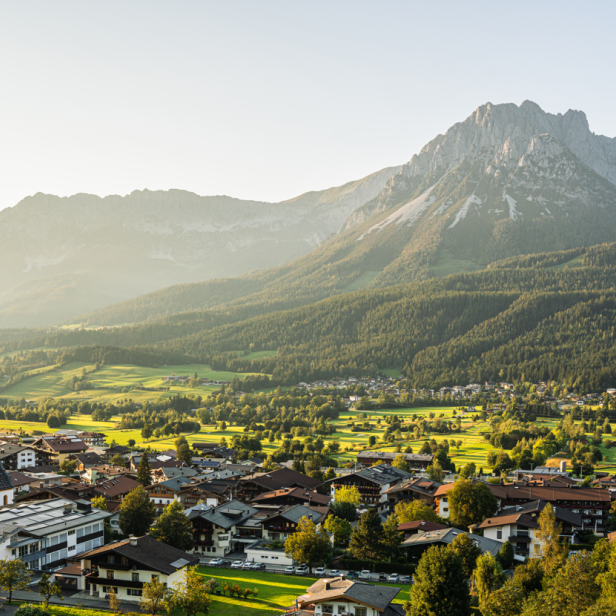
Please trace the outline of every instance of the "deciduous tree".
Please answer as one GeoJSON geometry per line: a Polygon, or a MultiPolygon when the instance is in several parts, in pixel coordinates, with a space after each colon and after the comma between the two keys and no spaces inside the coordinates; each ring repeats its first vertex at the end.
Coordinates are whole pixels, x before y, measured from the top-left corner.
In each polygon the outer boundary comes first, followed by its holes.
{"type": "Polygon", "coordinates": [[[328,562],[331,558],[332,548],[329,537],[324,529],[318,529],[312,520],[304,516],[298,523],[295,533],[289,536],[285,543],[285,552],[287,556],[291,556],[295,561],[306,564],[309,568],[311,574],[313,564],[328,562]]]}
{"type": "Polygon", "coordinates": [[[191,522],[185,514],[183,505],[178,501],[175,500],[166,506],[164,511],[152,529],[151,536],[156,539],[186,552],[194,547],[193,534],[193,527],[191,522]]]}
{"type": "Polygon", "coordinates": [[[156,510],[147,493],[142,486],[139,486],[128,493],[125,497],[120,508],[119,521],[120,528],[123,534],[127,536],[132,535],[141,536],[148,532],[155,518],[156,510]]]}
{"type": "Polygon", "coordinates": [[[27,568],[27,566],[22,560],[10,560],[7,558],[0,560],[0,588],[9,593],[8,602],[10,603],[12,599],[12,595],[15,590],[27,590],[32,574],[27,568]]]}
{"type": "Polygon", "coordinates": [[[498,505],[498,501],[492,493],[487,485],[481,482],[468,479],[458,479],[448,494],[451,521],[460,528],[467,529],[470,525],[479,523],[491,516],[496,512],[498,505]]]}

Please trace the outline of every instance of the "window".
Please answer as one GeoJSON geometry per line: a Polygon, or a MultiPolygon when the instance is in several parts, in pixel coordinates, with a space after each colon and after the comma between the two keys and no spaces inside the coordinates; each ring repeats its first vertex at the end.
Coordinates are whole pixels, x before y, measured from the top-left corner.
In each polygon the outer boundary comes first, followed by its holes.
{"type": "Polygon", "coordinates": [[[58,544],[58,541],[59,537],[57,536],[55,536],[51,538],[51,546],[54,546],[58,544]]]}
{"type": "Polygon", "coordinates": [[[74,535],[75,535],[75,532],[77,531],[73,530],[69,530],[68,533],[69,536],[74,535]]]}
{"type": "Polygon", "coordinates": [[[139,580],[139,573],[137,572],[132,572],[132,581],[134,582],[138,582],[139,580]]]}
{"type": "Polygon", "coordinates": [[[499,529],[497,531],[497,540],[502,540],[502,531],[503,530],[499,529]]]}
{"type": "Polygon", "coordinates": [[[151,581],[157,581],[159,580],[159,576],[157,575],[152,574],[151,577],[151,581]]]}
{"type": "Polygon", "coordinates": [[[60,540],[59,538],[60,543],[64,543],[67,542],[67,533],[62,533],[60,536],[60,540]]]}
{"type": "Polygon", "coordinates": [[[355,610],[355,616],[367,616],[367,608],[360,608],[356,607],[355,610]]]}
{"type": "Polygon", "coordinates": [[[83,537],[84,533],[84,529],[83,528],[79,528],[77,531],[77,537],[79,538],[83,537]]]}
{"type": "Polygon", "coordinates": [[[117,587],[105,586],[103,586],[103,592],[106,593],[114,592],[117,594],[118,591],[117,587]]]}
{"type": "Polygon", "coordinates": [[[38,551],[38,547],[39,545],[37,541],[36,543],[34,543],[30,544],[30,554],[32,554],[38,551]]]}
{"type": "Polygon", "coordinates": [[[19,547],[19,557],[22,558],[28,553],[28,546],[23,546],[19,547]]]}
{"type": "Polygon", "coordinates": [[[107,560],[108,563],[113,564],[115,561],[115,556],[111,554],[109,554],[107,560]]]}
{"type": "Polygon", "coordinates": [[[127,591],[128,596],[129,595],[142,597],[143,591],[140,589],[133,589],[129,588],[127,591]]]}
{"type": "Polygon", "coordinates": [[[76,549],[75,546],[68,546],[68,551],[74,551],[76,549]]]}
{"type": "Polygon", "coordinates": [[[333,614],[333,605],[329,604],[323,604],[322,607],[322,613],[325,614],[333,614]]]}
{"type": "Polygon", "coordinates": [[[114,571],[110,570],[107,570],[107,576],[106,574],[107,579],[114,579],[114,571]]]}

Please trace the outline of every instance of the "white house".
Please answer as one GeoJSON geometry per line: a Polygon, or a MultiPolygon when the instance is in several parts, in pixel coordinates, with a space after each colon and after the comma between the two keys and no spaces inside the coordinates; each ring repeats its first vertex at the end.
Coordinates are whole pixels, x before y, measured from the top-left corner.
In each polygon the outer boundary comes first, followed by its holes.
{"type": "Polygon", "coordinates": [[[304,610],[314,612],[314,616],[334,615],[347,616],[404,616],[403,604],[395,604],[391,601],[400,593],[400,588],[373,585],[364,582],[348,580],[341,577],[331,579],[320,579],[307,589],[306,594],[299,597],[296,601],[298,613],[304,610]]]}
{"type": "Polygon", "coordinates": [[[15,490],[12,482],[10,477],[4,468],[4,467],[0,461],[0,507],[2,507],[13,504],[15,490]]]}
{"type": "Polygon", "coordinates": [[[155,580],[162,582],[171,587],[181,579],[181,571],[185,566],[198,564],[199,559],[178,549],[156,540],[148,535],[137,538],[131,537],[127,540],[109,544],[83,554],[81,560],[81,578],[78,589],[89,591],[90,595],[103,597],[113,590],[121,601],[138,602],[142,594],[143,584],[155,580]]]}

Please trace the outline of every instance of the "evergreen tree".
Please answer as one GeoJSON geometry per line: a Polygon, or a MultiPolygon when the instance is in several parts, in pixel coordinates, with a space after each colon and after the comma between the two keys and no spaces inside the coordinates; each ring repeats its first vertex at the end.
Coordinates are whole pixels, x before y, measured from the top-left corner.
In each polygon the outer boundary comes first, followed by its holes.
{"type": "Polygon", "coordinates": [[[451,548],[457,553],[461,560],[464,575],[466,579],[470,579],[474,571],[477,559],[481,554],[481,550],[475,543],[470,535],[466,533],[460,533],[455,538],[451,544],[451,548]]]}
{"type": "Polygon", "coordinates": [[[137,480],[145,487],[152,485],[152,478],[151,474],[152,470],[149,460],[148,453],[144,452],[141,457],[139,468],[138,467],[137,480]]]}
{"type": "Polygon", "coordinates": [[[154,503],[150,500],[148,494],[142,486],[139,486],[131,491],[125,496],[120,508],[119,521],[120,529],[125,536],[133,535],[138,537],[146,534],[149,530],[155,518],[156,510],[154,503]]]}
{"type": "Polygon", "coordinates": [[[383,553],[383,529],[379,514],[375,508],[370,508],[361,516],[357,527],[353,530],[350,541],[350,549],[356,559],[376,561],[381,560],[383,553]]]}

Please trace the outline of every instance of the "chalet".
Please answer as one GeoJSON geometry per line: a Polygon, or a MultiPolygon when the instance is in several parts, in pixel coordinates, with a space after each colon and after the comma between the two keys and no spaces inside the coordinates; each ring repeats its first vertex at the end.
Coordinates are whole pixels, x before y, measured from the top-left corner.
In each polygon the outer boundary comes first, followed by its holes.
{"type": "Polygon", "coordinates": [[[69,454],[69,460],[78,462],[77,463],[76,471],[84,471],[95,466],[100,466],[104,464],[104,460],[101,456],[96,453],[92,452],[85,452],[87,453],[75,454],[69,454]]]}
{"type": "Polygon", "coordinates": [[[42,436],[34,442],[33,447],[48,453],[50,460],[57,464],[61,464],[71,454],[76,454],[83,453],[89,448],[82,440],[76,437],[57,437],[53,436],[42,436]]]}
{"type": "Polygon", "coordinates": [[[426,478],[413,478],[396,484],[383,492],[387,500],[383,503],[382,510],[393,511],[397,503],[412,500],[420,500],[427,505],[432,507],[435,502],[435,495],[436,491],[442,484],[432,481],[426,478]]]}
{"type": "Polygon", "coordinates": [[[198,471],[190,467],[185,466],[163,466],[152,471],[151,475],[154,483],[166,481],[169,479],[180,477],[191,478],[198,476],[198,471]]]}
{"type": "Polygon", "coordinates": [[[302,518],[306,517],[318,525],[325,521],[330,513],[329,506],[319,507],[314,506],[310,507],[302,505],[296,505],[282,509],[270,515],[261,522],[262,532],[263,539],[280,540],[285,540],[296,531],[298,523],[302,518]]]}
{"type": "Polygon", "coordinates": [[[185,508],[190,508],[201,502],[213,507],[231,499],[233,495],[233,486],[226,482],[205,481],[198,483],[191,482],[185,485],[181,488],[177,495],[177,499],[182,503],[185,508]]]}
{"type": "Polygon", "coordinates": [[[309,490],[314,490],[324,483],[318,480],[288,468],[283,468],[267,473],[259,473],[252,476],[240,479],[238,486],[238,499],[246,501],[250,501],[257,496],[264,493],[282,489],[299,487],[309,490]]]}
{"type": "Polygon", "coordinates": [[[378,503],[386,500],[386,492],[393,486],[401,482],[406,481],[413,477],[412,473],[407,472],[385,464],[375,466],[349,474],[336,477],[326,482],[329,486],[331,491],[331,496],[335,501],[335,493],[337,489],[341,487],[354,486],[358,488],[361,496],[362,503],[369,505],[378,503]]]}
{"type": "Polygon", "coordinates": [[[433,463],[433,454],[417,454],[407,453],[385,452],[365,450],[358,453],[357,458],[357,463],[366,466],[371,466],[377,463],[391,464],[398,456],[402,455],[410,466],[411,470],[418,471],[424,470],[433,463]]]}
{"type": "MultiPolygon", "coordinates": [[[[0,445],[0,461],[7,471],[22,470],[22,469],[35,467],[37,463],[37,450],[32,447],[6,443],[0,445]]],[[[49,457],[41,452],[38,456],[38,462],[47,461],[49,457]]]]}
{"type": "Polygon", "coordinates": [[[60,498],[76,502],[80,500],[90,500],[97,495],[95,492],[95,486],[81,483],[75,483],[65,486],[61,485],[37,488],[30,486],[30,489],[24,494],[15,498],[15,502],[33,502],[57,499],[60,498]]]}
{"type": "Polygon", "coordinates": [[[290,506],[299,504],[303,505],[328,506],[331,500],[330,496],[320,494],[315,491],[307,490],[303,488],[282,488],[282,489],[264,493],[252,499],[251,504],[256,507],[260,505],[290,506]]]}
{"type": "MultiPolygon", "coordinates": [[[[400,544],[400,548],[407,553],[407,558],[412,559],[418,558],[429,548],[435,545],[446,546],[451,545],[455,538],[463,532],[455,528],[447,528],[426,532],[420,532],[412,535],[406,539],[400,544]]],[[[490,552],[494,557],[500,552],[503,542],[472,534],[468,534],[478,548],[480,548],[482,553],[490,552]]]]}
{"type": "Polygon", "coordinates": [[[215,443],[197,442],[192,444],[193,449],[202,456],[207,456],[217,458],[221,457],[227,459],[235,459],[237,450],[220,446],[215,443]]]}
{"type": "Polygon", "coordinates": [[[85,443],[90,447],[104,447],[106,435],[104,433],[96,432],[82,432],[77,436],[85,443]]]}
{"type": "Polygon", "coordinates": [[[0,507],[2,507],[13,504],[14,501],[15,489],[12,482],[10,477],[0,462],[0,507]]]}
{"type": "Polygon", "coordinates": [[[122,466],[110,464],[103,464],[98,466],[93,466],[86,469],[81,473],[82,479],[91,483],[95,483],[104,479],[111,479],[129,474],[126,468],[122,466]]]}
{"type": "Polygon", "coordinates": [[[115,446],[103,449],[100,453],[97,451],[94,452],[97,453],[101,454],[108,460],[117,455],[124,457],[127,457],[131,453],[131,449],[128,447],[119,445],[115,445],[115,446]]]}
{"type": "Polygon", "coordinates": [[[14,487],[16,492],[28,492],[33,484],[35,484],[37,480],[34,478],[18,471],[8,471],[8,474],[14,487]]]}
{"type": "Polygon", "coordinates": [[[393,599],[399,594],[400,588],[388,586],[378,586],[363,582],[345,579],[344,577],[319,579],[307,589],[305,594],[297,598],[295,610],[289,609],[301,616],[322,616],[336,614],[342,616],[404,616],[403,604],[392,604],[393,599]]]}
{"type": "MultiPolygon", "coordinates": [[[[205,505],[188,509],[187,514],[193,525],[194,540],[195,544],[194,552],[206,553],[210,556],[224,556],[237,549],[244,549],[239,536],[239,529],[246,526],[247,522],[258,512],[255,508],[235,500],[213,507],[205,505]]],[[[255,541],[254,537],[249,542],[255,541]]]]}
{"type": "MultiPolygon", "coordinates": [[[[529,557],[539,556],[540,543],[536,536],[539,526],[538,517],[548,503],[540,500],[522,506],[510,507],[501,511],[495,516],[487,519],[472,528],[483,531],[483,536],[492,539],[502,542],[509,541],[514,547],[517,560],[524,560],[529,557]]],[[[575,541],[576,532],[582,530],[582,516],[562,507],[554,507],[553,510],[557,523],[561,525],[562,531],[561,537],[571,542],[575,541]]]]}
{"type": "Polygon", "coordinates": [[[188,478],[184,477],[177,477],[161,482],[155,483],[144,488],[151,500],[155,505],[160,514],[164,508],[175,500],[179,500],[178,495],[184,487],[192,481],[188,478]]]}
{"type": "Polygon", "coordinates": [[[138,481],[127,476],[127,475],[123,475],[101,481],[94,484],[96,495],[104,497],[109,500],[122,502],[124,498],[128,493],[141,485],[138,481]]]}
{"type": "Polygon", "coordinates": [[[144,583],[156,580],[162,582],[169,587],[181,580],[181,570],[187,566],[198,564],[199,560],[195,556],[156,540],[147,535],[139,538],[131,537],[126,541],[115,542],[83,554],[81,558],[81,589],[87,591],[93,596],[104,597],[113,590],[121,601],[138,602],[142,594],[144,583]]]}

